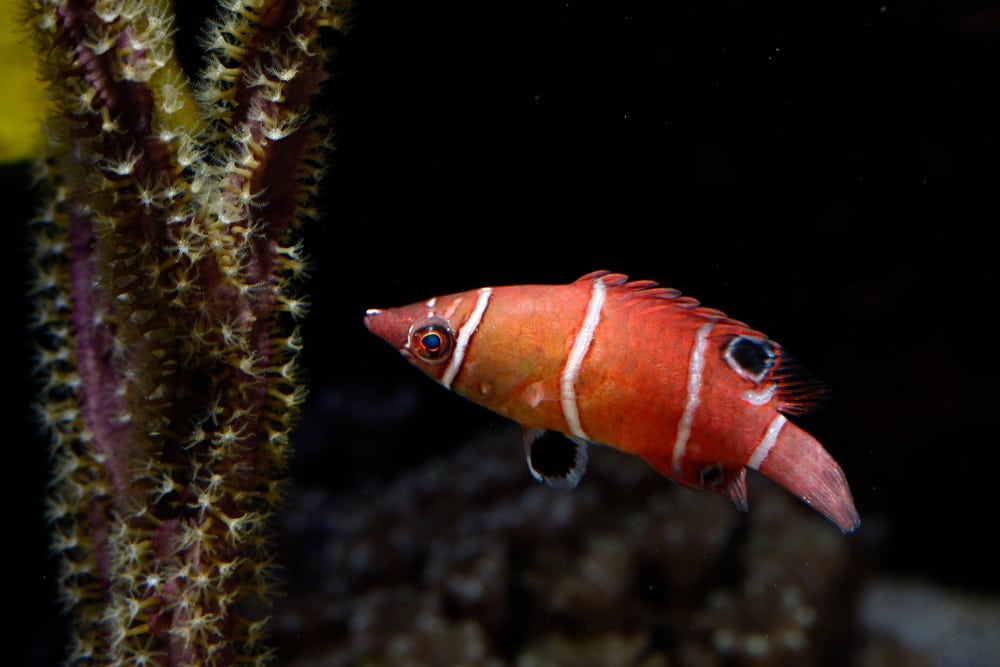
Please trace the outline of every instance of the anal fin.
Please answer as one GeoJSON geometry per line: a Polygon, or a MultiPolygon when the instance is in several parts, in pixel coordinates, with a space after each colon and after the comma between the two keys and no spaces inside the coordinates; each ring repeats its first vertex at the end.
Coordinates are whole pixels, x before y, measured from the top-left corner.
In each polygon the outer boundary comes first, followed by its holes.
{"type": "Polygon", "coordinates": [[[738,511],[745,513],[748,511],[746,476],[746,468],[741,468],[740,471],[726,489],[726,493],[733,503],[738,511]]]}
{"type": "Polygon", "coordinates": [[[550,430],[536,429],[524,427],[523,432],[523,439],[528,466],[533,478],[554,488],[567,489],[575,488],[585,473],[588,459],[587,441],[550,430]]]}

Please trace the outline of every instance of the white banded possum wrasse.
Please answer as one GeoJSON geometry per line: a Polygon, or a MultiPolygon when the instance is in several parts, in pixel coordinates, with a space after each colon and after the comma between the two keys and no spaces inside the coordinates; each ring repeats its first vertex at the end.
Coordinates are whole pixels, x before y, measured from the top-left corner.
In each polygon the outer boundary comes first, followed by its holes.
{"type": "Polygon", "coordinates": [[[746,468],[758,470],[828,518],[844,532],[854,531],[861,524],[843,471],[818,441],[785,417],[803,414],[824,401],[828,390],[796,365],[780,346],[756,330],[651,281],[628,281],[626,275],[597,271],[566,285],[522,285],[486,288],[442,296],[398,308],[368,310],[364,320],[368,329],[391,345],[421,371],[462,396],[521,424],[530,474],[556,488],[574,488],[585,472],[588,445],[599,443],[640,457],[660,473],[686,487],[711,491],[730,498],[741,511],[747,510],[746,468]]]}

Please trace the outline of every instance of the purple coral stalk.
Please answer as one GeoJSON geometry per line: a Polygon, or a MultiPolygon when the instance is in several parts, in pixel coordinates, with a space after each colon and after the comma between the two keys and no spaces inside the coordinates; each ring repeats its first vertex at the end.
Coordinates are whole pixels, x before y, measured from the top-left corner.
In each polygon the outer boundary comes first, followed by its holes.
{"type": "Polygon", "coordinates": [[[305,392],[295,362],[301,343],[294,324],[306,307],[291,287],[303,267],[295,229],[314,211],[306,205],[318,185],[325,137],[307,105],[324,73],[325,51],[318,38],[323,28],[343,29],[345,7],[323,0],[228,0],[203,37],[209,55],[199,82],[188,83],[173,54],[171,4],[163,0],[37,0],[28,6],[44,76],[50,86],[49,145],[42,167],[54,196],[36,224],[36,290],[41,388],[40,412],[52,440],[54,471],[50,509],[54,550],[61,555],[61,589],[75,624],[67,662],[150,665],[222,665],[265,662],[271,653],[263,643],[267,598],[273,579],[265,525],[278,501],[290,430],[305,392]]]}

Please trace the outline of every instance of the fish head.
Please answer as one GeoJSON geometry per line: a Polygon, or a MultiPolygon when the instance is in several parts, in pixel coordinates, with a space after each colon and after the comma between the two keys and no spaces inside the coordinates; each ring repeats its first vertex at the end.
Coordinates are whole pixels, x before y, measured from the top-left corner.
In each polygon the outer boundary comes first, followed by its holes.
{"type": "Polygon", "coordinates": [[[447,359],[450,345],[454,343],[454,329],[447,319],[427,312],[426,308],[419,308],[412,305],[396,308],[367,310],[364,319],[365,326],[374,334],[412,361],[422,361],[431,365],[436,365],[447,359]]]}
{"type": "Polygon", "coordinates": [[[436,371],[452,357],[456,341],[455,329],[448,319],[432,312],[428,313],[426,308],[416,308],[412,306],[390,309],[370,309],[366,312],[364,323],[368,329],[395,349],[412,364],[429,375],[436,376],[436,371]]]}
{"type": "Polygon", "coordinates": [[[554,348],[563,349],[562,322],[551,314],[543,298],[546,286],[489,287],[432,298],[424,302],[396,308],[368,310],[365,319],[367,328],[387,342],[422,372],[462,397],[530,428],[559,430],[563,419],[559,399],[558,374],[563,358],[549,351],[554,348]]]}
{"type": "Polygon", "coordinates": [[[366,311],[364,322],[368,329],[395,349],[414,366],[437,381],[444,382],[450,364],[461,347],[459,339],[460,326],[472,313],[477,301],[475,292],[464,292],[394,308],[381,309],[375,308],[366,311]]]}

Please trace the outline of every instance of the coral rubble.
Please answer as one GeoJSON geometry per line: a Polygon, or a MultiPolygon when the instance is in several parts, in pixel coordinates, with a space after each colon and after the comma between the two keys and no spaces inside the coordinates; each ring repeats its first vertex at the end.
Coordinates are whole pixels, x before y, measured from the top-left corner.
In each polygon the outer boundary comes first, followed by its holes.
{"type": "Polygon", "coordinates": [[[456,665],[538,667],[553,665],[737,666],[842,664],[851,646],[856,595],[866,566],[855,543],[762,478],[751,483],[749,515],[741,515],[722,499],[679,489],[654,473],[640,461],[603,448],[592,455],[589,473],[575,491],[558,491],[533,482],[527,472],[515,432],[505,429],[388,483],[363,486],[350,495],[334,498],[319,489],[293,491],[291,509],[284,516],[284,560],[289,564],[290,594],[280,607],[278,632],[283,657],[293,665],[456,665]]]}

